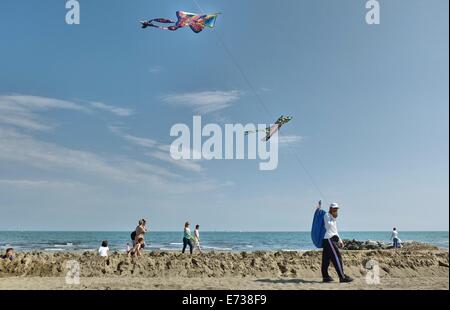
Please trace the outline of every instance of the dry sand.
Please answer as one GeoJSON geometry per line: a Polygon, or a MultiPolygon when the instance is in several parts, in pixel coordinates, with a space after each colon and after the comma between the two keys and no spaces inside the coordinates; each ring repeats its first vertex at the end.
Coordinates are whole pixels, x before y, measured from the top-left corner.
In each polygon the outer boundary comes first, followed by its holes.
{"type": "Polygon", "coordinates": [[[412,290],[449,290],[449,277],[426,277],[404,278],[382,278],[380,284],[376,285],[370,285],[365,282],[364,277],[358,278],[352,283],[348,284],[330,283],[332,284],[322,284],[320,278],[310,278],[306,279],[294,278],[256,278],[252,277],[246,278],[231,277],[211,278],[187,278],[179,277],[157,278],[134,277],[80,278],[80,285],[69,285],[65,283],[65,278],[51,277],[14,277],[6,279],[0,279],[0,290],[35,290],[39,289],[52,290],[136,290],[213,290],[217,289],[230,290],[387,290],[403,289],[412,290]]]}
{"type": "MultiPolygon", "coordinates": [[[[428,246],[418,246],[399,250],[376,250],[342,251],[346,273],[356,279],[352,284],[321,283],[320,269],[321,251],[292,252],[219,253],[215,252],[192,255],[169,252],[145,253],[141,258],[129,258],[124,254],[114,253],[107,258],[102,258],[94,253],[18,253],[14,261],[0,261],[0,289],[222,289],[415,289],[449,289],[449,262],[448,251],[441,250],[428,246]],[[80,267],[80,284],[66,284],[67,261],[76,261],[80,267]],[[371,284],[366,281],[368,272],[373,273],[375,269],[370,270],[365,267],[371,259],[378,262],[380,284],[371,284]]],[[[330,267],[331,274],[335,276],[334,270],[330,267]]]]}

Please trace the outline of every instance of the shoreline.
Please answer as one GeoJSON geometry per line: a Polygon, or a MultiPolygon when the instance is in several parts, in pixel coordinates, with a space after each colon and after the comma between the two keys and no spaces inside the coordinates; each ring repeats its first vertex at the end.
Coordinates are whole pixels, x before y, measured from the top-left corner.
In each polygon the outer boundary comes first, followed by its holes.
{"type": "MultiPolygon", "coordinates": [[[[224,248],[209,246],[202,246],[202,253],[240,253],[244,252],[249,253],[254,253],[263,252],[270,253],[283,252],[290,253],[288,252],[301,253],[311,251],[320,251],[322,250],[314,247],[300,249],[288,249],[278,248],[266,250],[246,248],[245,250],[239,249],[224,248]]],[[[342,250],[352,251],[371,250],[385,250],[394,249],[391,242],[372,240],[363,241],[343,239],[345,246],[342,250]]],[[[71,245],[59,245],[59,247],[43,249],[34,249],[16,250],[17,253],[46,253],[50,254],[59,253],[70,253],[74,254],[97,253],[98,248],[74,249],[70,249],[71,245]]],[[[436,245],[415,241],[405,241],[402,243],[403,249],[438,250],[449,252],[449,248],[436,246],[436,245]]],[[[176,248],[155,247],[150,244],[141,251],[144,253],[158,253],[162,252],[175,253],[181,252],[181,242],[180,247],[176,248]]],[[[109,254],[121,254],[125,253],[125,249],[112,248],[109,254]]],[[[0,248],[15,247],[8,244],[6,244],[0,248]]],[[[195,249],[194,252],[199,251],[195,249]]]]}

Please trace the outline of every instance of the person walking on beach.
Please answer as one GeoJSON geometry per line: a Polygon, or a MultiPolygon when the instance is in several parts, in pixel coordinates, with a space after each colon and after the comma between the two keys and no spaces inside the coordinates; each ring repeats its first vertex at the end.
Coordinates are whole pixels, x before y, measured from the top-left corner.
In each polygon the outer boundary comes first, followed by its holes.
{"type": "Polygon", "coordinates": [[[192,235],[189,227],[190,223],[188,222],[186,222],[184,226],[183,245],[182,253],[185,253],[186,248],[189,244],[190,251],[190,254],[194,253],[193,252],[193,245],[192,241],[193,237],[192,235]]]}
{"type": "Polygon", "coordinates": [[[200,245],[200,242],[199,227],[201,227],[197,224],[195,227],[194,234],[194,240],[195,246],[199,251],[201,254],[202,252],[200,245]]]}
{"type": "Polygon", "coordinates": [[[143,238],[139,238],[136,242],[136,243],[132,249],[128,252],[128,255],[132,256],[137,257],[141,256],[141,249],[142,249],[144,244],[144,240],[143,238]]]}
{"type": "MultiPolygon", "coordinates": [[[[338,233],[336,220],[338,216],[339,205],[336,203],[332,203],[329,208],[329,212],[325,213],[324,217],[325,231],[326,229],[325,235],[323,241],[322,264],[321,269],[323,280],[323,282],[327,283],[333,281],[328,272],[328,269],[331,261],[333,264],[339,277],[341,283],[346,283],[351,282],[354,280],[348,276],[346,276],[344,272],[342,258],[339,249],[344,247],[344,244],[340,237],[338,233]]],[[[320,202],[317,208],[320,210],[321,206],[320,202]]]]}
{"type": "MultiPolygon", "coordinates": [[[[131,235],[131,238],[133,242],[133,247],[134,247],[140,238],[144,239],[145,233],[147,232],[146,221],[145,219],[141,219],[140,221],[139,219],[138,225],[135,230],[131,235]]],[[[145,246],[145,240],[142,247],[143,249],[145,246]]]]}
{"type": "Polygon", "coordinates": [[[396,228],[394,227],[392,232],[391,235],[391,239],[393,242],[393,247],[396,248],[401,248],[401,245],[400,240],[398,236],[398,232],[396,228]]]}
{"type": "Polygon", "coordinates": [[[108,240],[107,242],[106,240],[102,242],[101,246],[98,251],[99,255],[102,257],[107,257],[108,255],[109,249],[108,244],[108,240]]]}

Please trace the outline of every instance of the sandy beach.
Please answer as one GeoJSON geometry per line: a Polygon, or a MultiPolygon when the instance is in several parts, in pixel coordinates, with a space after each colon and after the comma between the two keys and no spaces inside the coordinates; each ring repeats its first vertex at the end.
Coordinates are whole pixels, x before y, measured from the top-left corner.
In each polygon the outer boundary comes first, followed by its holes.
{"type": "MultiPolygon", "coordinates": [[[[333,283],[327,284],[321,283],[320,267],[321,251],[291,252],[270,252],[236,253],[214,252],[190,255],[172,252],[159,252],[145,253],[141,258],[131,258],[121,253],[113,253],[107,258],[101,258],[95,253],[46,253],[42,252],[18,253],[13,261],[0,260],[0,289],[59,289],[68,290],[101,289],[167,289],[171,290],[184,289],[269,289],[319,290],[324,289],[367,289],[371,290],[386,289],[390,290],[397,289],[449,289],[449,262],[448,251],[425,245],[415,246],[402,249],[360,250],[343,250],[343,257],[346,273],[355,279],[354,283],[346,284],[333,283]],[[79,266],[79,284],[70,284],[66,280],[70,266],[74,267],[74,263],[79,266]],[[379,273],[379,283],[370,280],[376,278],[369,276],[379,273]],[[377,267],[370,269],[370,265],[375,261],[377,267]]],[[[337,279],[333,269],[331,275],[337,279]]]]}

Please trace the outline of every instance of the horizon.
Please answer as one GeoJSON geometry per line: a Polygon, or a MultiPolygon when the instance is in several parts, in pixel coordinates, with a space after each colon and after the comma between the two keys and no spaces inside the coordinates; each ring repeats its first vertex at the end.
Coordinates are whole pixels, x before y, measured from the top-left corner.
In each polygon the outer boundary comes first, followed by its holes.
{"type": "MultiPolygon", "coordinates": [[[[0,230],[0,232],[75,232],[88,232],[117,233],[130,233],[133,229],[129,230],[118,230],[114,231],[92,230],[31,230],[0,230]]],[[[310,231],[284,231],[278,230],[256,231],[236,231],[214,230],[205,230],[199,229],[203,233],[207,232],[228,233],[265,233],[269,232],[292,233],[310,233],[310,231]]],[[[374,230],[370,231],[358,230],[340,230],[340,233],[363,232],[364,233],[387,232],[392,232],[392,228],[391,230],[374,230]]],[[[449,233],[449,231],[441,230],[396,230],[402,232],[436,232],[449,233]]],[[[182,230],[148,230],[148,233],[168,232],[175,233],[182,233],[182,230]]]]}

